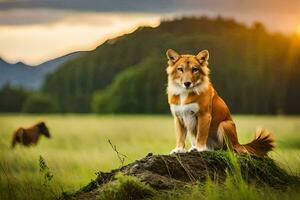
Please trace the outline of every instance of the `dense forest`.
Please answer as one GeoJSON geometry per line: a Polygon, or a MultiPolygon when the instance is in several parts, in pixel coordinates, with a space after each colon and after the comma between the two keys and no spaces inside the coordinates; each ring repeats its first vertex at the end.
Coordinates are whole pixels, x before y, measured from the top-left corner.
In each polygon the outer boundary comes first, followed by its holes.
{"type": "Polygon", "coordinates": [[[171,21],[163,21],[157,28],[141,27],[134,32],[107,41],[94,50],[69,61],[52,73],[48,75],[40,92],[52,98],[56,105],[56,110],[63,112],[129,113],[162,113],[169,112],[166,95],[166,88],[167,78],[165,70],[167,63],[165,53],[167,49],[172,48],[181,53],[195,54],[204,49],[208,49],[210,53],[209,65],[211,70],[211,79],[218,92],[225,100],[233,113],[274,114],[293,114],[300,113],[300,37],[283,35],[279,33],[269,33],[262,24],[256,23],[248,27],[233,20],[220,18],[197,17],[176,19],[171,21]]]}
{"type": "Polygon", "coordinates": [[[280,34],[269,34],[262,25],[256,22],[251,28],[233,21],[220,18],[213,19],[203,18],[186,18],[162,22],[158,28],[142,27],[130,34],[108,41],[93,51],[69,62],[54,73],[48,76],[43,88],[44,92],[54,96],[59,103],[62,112],[86,112],[141,113],[158,113],[167,112],[168,108],[165,94],[166,82],[166,62],[165,51],[170,47],[180,52],[194,54],[203,49],[208,49],[210,53],[211,78],[215,87],[229,105],[233,113],[264,113],[268,114],[285,113],[300,113],[300,107],[298,102],[300,81],[300,38],[284,36],[280,34]]]}

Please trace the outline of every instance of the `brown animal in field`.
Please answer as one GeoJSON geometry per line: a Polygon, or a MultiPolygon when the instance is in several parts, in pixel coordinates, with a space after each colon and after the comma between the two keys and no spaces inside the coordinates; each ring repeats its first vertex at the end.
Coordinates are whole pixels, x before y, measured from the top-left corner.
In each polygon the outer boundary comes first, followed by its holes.
{"type": "Polygon", "coordinates": [[[222,98],[220,97],[210,81],[208,64],[209,54],[207,50],[200,51],[197,55],[181,55],[171,49],[167,51],[168,63],[167,71],[168,77],[168,84],[167,93],[171,111],[174,117],[175,126],[177,138],[176,139],[176,148],[171,151],[171,154],[186,152],[185,147],[185,139],[188,132],[191,140],[191,147],[189,151],[203,151],[226,148],[227,146],[232,147],[235,152],[240,153],[247,153],[259,156],[266,156],[268,152],[274,148],[274,140],[273,136],[268,130],[264,129],[257,130],[255,138],[247,144],[240,144],[237,135],[236,127],[228,107],[222,98]]]}
{"type": "Polygon", "coordinates": [[[14,133],[12,141],[12,148],[14,148],[17,143],[24,144],[22,145],[28,146],[33,144],[37,144],[37,143],[41,134],[47,137],[48,138],[50,138],[50,134],[48,129],[44,122],[41,122],[29,128],[24,128],[22,127],[16,130],[14,133]]]}

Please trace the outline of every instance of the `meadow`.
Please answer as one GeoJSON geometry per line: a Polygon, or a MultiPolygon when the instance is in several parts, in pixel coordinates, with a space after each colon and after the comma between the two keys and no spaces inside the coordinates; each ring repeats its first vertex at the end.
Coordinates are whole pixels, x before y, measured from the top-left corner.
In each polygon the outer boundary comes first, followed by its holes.
{"type": "MultiPolygon", "coordinates": [[[[95,172],[106,171],[120,167],[121,163],[108,141],[109,140],[115,145],[119,151],[127,156],[125,164],[141,158],[150,152],[157,154],[168,154],[175,144],[175,136],[172,117],[168,115],[77,115],[70,114],[62,115],[37,115],[1,114],[0,120],[0,199],[52,199],[59,196],[64,191],[75,191],[84,186],[92,179],[96,177],[95,172]],[[52,137],[48,139],[42,137],[38,145],[29,148],[18,146],[14,149],[10,148],[12,134],[15,129],[21,126],[29,126],[39,121],[45,121],[49,128],[52,137]],[[44,174],[40,172],[39,159],[41,155],[53,177],[45,184],[44,174]]],[[[256,127],[264,127],[269,129],[274,133],[277,144],[276,149],[269,155],[291,173],[296,175],[300,175],[300,116],[249,116],[235,115],[234,119],[236,123],[241,143],[245,143],[253,138],[256,127]]]]}

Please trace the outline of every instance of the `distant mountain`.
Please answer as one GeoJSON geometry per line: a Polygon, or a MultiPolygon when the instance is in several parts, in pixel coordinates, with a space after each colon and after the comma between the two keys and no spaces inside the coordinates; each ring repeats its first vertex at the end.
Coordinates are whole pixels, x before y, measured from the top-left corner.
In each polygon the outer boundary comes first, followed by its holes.
{"type": "Polygon", "coordinates": [[[19,62],[15,64],[11,64],[6,62],[0,58],[0,88],[5,84],[9,82],[12,85],[17,86],[21,86],[28,89],[36,90],[40,88],[46,75],[47,74],[56,70],[60,66],[66,62],[78,56],[84,52],[74,52],[58,58],[45,62],[37,66],[30,66],[23,63],[19,62]]]}

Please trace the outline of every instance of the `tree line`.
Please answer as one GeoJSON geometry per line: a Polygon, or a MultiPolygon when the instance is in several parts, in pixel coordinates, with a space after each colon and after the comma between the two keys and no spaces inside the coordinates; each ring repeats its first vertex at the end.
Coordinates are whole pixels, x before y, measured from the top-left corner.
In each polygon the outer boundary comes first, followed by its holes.
{"type": "Polygon", "coordinates": [[[295,114],[300,113],[299,93],[300,79],[300,37],[283,35],[279,33],[269,33],[262,24],[256,23],[249,27],[229,19],[219,18],[195,17],[177,19],[170,21],[163,21],[157,28],[141,27],[131,34],[127,34],[105,42],[94,50],[76,58],[66,63],[53,73],[48,75],[40,92],[51,98],[56,111],[61,112],[129,113],[164,113],[169,112],[166,95],[166,87],[167,79],[165,70],[167,63],[165,52],[169,47],[181,53],[195,54],[203,49],[208,49],[210,53],[209,66],[211,70],[211,79],[218,92],[225,100],[233,113],[268,114],[295,114]]]}

